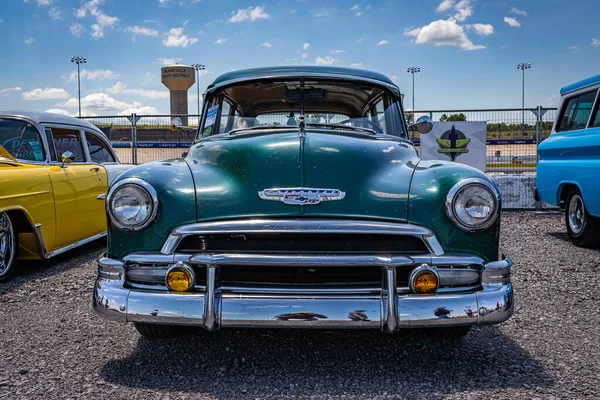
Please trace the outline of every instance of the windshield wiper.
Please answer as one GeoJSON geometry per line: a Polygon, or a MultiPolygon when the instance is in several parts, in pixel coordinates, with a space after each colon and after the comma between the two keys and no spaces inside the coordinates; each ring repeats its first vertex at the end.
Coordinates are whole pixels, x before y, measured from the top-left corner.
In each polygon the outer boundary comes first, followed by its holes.
{"type": "Polygon", "coordinates": [[[342,129],[356,131],[361,131],[368,132],[372,134],[378,134],[378,132],[372,129],[368,128],[351,126],[349,125],[332,124],[314,123],[310,123],[305,125],[307,126],[320,127],[324,127],[338,129],[342,129]]]}
{"type": "Polygon", "coordinates": [[[258,126],[248,127],[234,129],[228,132],[229,135],[244,131],[258,130],[261,129],[293,129],[297,128],[296,126],[280,125],[262,125],[258,126]]]}

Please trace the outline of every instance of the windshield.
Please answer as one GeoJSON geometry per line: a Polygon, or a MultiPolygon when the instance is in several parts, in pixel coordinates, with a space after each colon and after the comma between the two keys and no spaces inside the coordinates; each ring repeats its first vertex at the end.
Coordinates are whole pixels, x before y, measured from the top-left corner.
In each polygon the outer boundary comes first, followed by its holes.
{"type": "Polygon", "coordinates": [[[27,122],[18,120],[0,118],[0,145],[16,159],[27,161],[45,161],[45,155],[41,138],[38,131],[34,126],[27,122]]]}
{"type": "Polygon", "coordinates": [[[346,129],[377,134],[382,133],[405,137],[404,127],[401,116],[401,109],[396,97],[384,87],[364,82],[344,82],[310,81],[280,81],[233,85],[216,91],[209,100],[203,125],[200,134],[204,137],[221,133],[234,133],[254,129],[271,128],[275,129],[298,127],[300,116],[304,115],[305,125],[325,129],[346,129]]]}

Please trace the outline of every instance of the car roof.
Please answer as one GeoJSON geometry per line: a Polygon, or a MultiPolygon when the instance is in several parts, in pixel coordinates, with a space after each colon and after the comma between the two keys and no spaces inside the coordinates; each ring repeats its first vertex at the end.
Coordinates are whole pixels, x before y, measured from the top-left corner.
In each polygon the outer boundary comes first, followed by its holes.
{"type": "Polygon", "coordinates": [[[313,76],[343,78],[358,79],[362,78],[364,80],[377,81],[389,85],[396,86],[393,81],[386,76],[380,73],[358,69],[326,66],[280,66],[276,67],[265,67],[233,71],[223,74],[216,78],[209,88],[222,86],[240,81],[247,80],[276,77],[292,77],[313,76]]]}
{"type": "Polygon", "coordinates": [[[600,83],[600,75],[596,75],[594,76],[593,76],[566,86],[562,88],[560,92],[561,94],[562,95],[585,87],[594,85],[600,83]]]}
{"type": "Polygon", "coordinates": [[[18,111],[0,111],[0,118],[20,117],[27,119],[37,124],[51,124],[72,125],[87,128],[100,133],[101,132],[96,126],[85,120],[83,120],[72,117],[59,114],[44,112],[18,111]]]}

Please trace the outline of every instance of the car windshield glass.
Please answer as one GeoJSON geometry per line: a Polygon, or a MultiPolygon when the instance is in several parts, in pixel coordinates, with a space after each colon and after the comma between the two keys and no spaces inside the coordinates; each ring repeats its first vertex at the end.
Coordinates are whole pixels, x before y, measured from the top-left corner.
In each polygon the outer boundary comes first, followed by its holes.
{"type": "Polygon", "coordinates": [[[363,82],[323,81],[307,80],[303,82],[290,80],[237,84],[216,91],[211,95],[200,134],[204,137],[220,133],[238,133],[247,130],[265,128],[297,128],[302,114],[307,127],[337,130],[344,129],[378,134],[383,133],[405,137],[404,127],[401,115],[401,108],[395,95],[383,86],[363,82]]]}
{"type": "Polygon", "coordinates": [[[27,161],[36,161],[40,162],[45,160],[45,154],[43,148],[43,143],[38,131],[34,126],[27,122],[13,119],[4,119],[0,118],[0,145],[16,159],[27,161]]]}

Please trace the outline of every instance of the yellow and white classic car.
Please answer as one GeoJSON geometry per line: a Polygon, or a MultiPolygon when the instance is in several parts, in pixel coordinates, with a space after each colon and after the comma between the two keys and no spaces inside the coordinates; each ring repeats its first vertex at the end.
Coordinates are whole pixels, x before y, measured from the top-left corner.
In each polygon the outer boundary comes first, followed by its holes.
{"type": "Polygon", "coordinates": [[[99,129],[88,122],[57,114],[20,112],[0,112],[0,282],[7,280],[14,268],[18,259],[46,259],[104,236],[106,231],[105,199],[109,182],[130,166],[121,165],[110,143],[99,129]]]}

